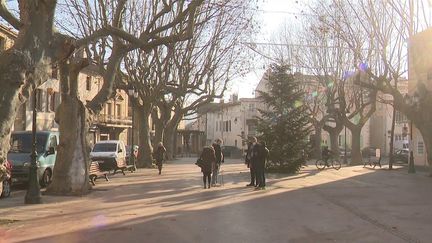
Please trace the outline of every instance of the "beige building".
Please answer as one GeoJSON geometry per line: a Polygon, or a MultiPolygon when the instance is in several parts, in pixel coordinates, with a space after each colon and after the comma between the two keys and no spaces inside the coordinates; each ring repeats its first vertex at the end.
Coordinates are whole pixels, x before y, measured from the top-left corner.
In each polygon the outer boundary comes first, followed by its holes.
{"type": "MultiPolygon", "coordinates": [[[[23,130],[31,130],[32,126],[33,95],[36,95],[37,125],[37,130],[53,130],[58,129],[58,125],[54,120],[56,110],[61,101],[59,89],[58,70],[53,66],[51,77],[44,83],[38,87],[35,92],[26,103],[21,106],[14,124],[14,130],[18,131],[23,130]]],[[[131,119],[132,111],[129,105],[129,99],[127,94],[122,90],[116,90],[113,98],[108,101],[101,112],[95,120],[94,124],[91,125],[90,130],[93,134],[92,143],[100,140],[115,139],[121,139],[128,145],[128,130],[130,130],[132,123],[131,119]]],[[[102,77],[97,73],[95,68],[91,66],[85,68],[80,72],[78,80],[78,89],[79,97],[85,104],[95,96],[101,88],[103,83],[102,77]]],[[[6,50],[12,46],[17,34],[0,24],[0,50],[6,50]]]]}

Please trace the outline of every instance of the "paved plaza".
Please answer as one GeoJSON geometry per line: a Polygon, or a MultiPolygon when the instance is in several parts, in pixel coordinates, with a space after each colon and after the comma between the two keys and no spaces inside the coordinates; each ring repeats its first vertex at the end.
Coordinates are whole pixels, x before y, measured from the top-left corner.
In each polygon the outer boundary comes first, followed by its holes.
{"type": "Polygon", "coordinates": [[[157,169],[141,169],[137,173],[111,176],[111,181],[98,180],[93,192],[84,197],[61,197],[43,196],[44,205],[23,205],[25,190],[16,190],[11,198],[0,200],[0,242],[63,242],[67,243],[84,242],[291,242],[396,242],[430,242],[432,238],[432,179],[424,172],[409,175],[404,167],[391,172],[384,169],[363,168],[359,166],[343,167],[338,171],[331,169],[318,172],[314,166],[304,167],[298,175],[284,175],[268,174],[267,189],[256,191],[245,186],[249,178],[248,170],[240,160],[229,160],[222,166],[223,176],[223,186],[203,190],[200,169],[193,164],[195,159],[185,158],[167,164],[161,176],[157,175],[157,169]]]}

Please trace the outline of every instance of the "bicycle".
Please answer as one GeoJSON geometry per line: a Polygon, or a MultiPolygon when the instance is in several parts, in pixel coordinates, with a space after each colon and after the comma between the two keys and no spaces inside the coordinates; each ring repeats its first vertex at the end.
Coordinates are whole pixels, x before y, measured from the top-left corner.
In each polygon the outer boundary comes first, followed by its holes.
{"type": "Polygon", "coordinates": [[[318,169],[318,170],[322,170],[326,168],[327,167],[331,167],[335,169],[335,170],[339,170],[341,168],[341,164],[339,160],[333,158],[329,158],[327,161],[321,160],[323,159],[318,159],[315,164],[318,169]]]}

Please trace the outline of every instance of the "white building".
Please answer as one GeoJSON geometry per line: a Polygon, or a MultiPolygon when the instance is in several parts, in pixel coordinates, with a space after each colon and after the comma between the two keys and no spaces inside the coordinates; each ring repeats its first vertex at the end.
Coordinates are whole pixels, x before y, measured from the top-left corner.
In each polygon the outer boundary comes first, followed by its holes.
{"type": "Polygon", "coordinates": [[[199,117],[197,121],[194,125],[194,128],[204,132],[206,139],[206,144],[208,145],[215,141],[217,138],[222,139],[224,146],[234,146],[240,149],[245,149],[246,147],[245,140],[250,136],[255,136],[256,134],[257,119],[256,118],[259,114],[258,108],[262,108],[262,101],[258,98],[244,98],[238,99],[234,94],[232,98],[228,103],[222,101],[219,103],[212,103],[203,107],[198,111],[199,117]]]}

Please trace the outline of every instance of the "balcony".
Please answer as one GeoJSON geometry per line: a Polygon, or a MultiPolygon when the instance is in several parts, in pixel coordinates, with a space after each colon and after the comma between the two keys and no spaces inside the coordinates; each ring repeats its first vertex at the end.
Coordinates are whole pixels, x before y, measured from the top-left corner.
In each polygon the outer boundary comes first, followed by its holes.
{"type": "Polygon", "coordinates": [[[131,117],[126,117],[110,115],[103,114],[99,114],[94,122],[95,123],[101,125],[103,125],[109,127],[131,127],[132,125],[132,121],[131,117]]]}

